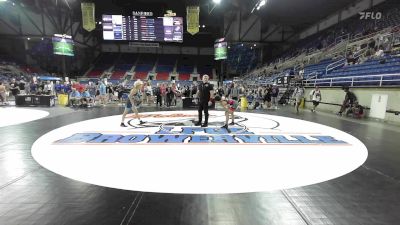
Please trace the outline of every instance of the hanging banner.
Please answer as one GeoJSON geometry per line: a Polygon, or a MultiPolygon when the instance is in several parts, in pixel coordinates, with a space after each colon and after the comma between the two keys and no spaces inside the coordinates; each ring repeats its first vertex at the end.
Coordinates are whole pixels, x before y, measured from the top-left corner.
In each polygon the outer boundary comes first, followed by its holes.
{"type": "Polygon", "coordinates": [[[200,10],[199,6],[188,6],[187,9],[187,31],[192,35],[194,35],[199,32],[199,14],[200,10]]]}
{"type": "Polygon", "coordinates": [[[89,32],[93,31],[95,28],[95,4],[93,3],[81,3],[82,16],[82,20],[83,28],[89,32]]]}

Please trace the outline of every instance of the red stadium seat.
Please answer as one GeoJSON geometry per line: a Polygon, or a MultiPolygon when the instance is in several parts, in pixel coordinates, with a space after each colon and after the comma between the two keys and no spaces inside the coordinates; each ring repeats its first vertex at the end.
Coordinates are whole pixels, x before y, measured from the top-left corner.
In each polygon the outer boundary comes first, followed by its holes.
{"type": "Polygon", "coordinates": [[[101,74],[102,76],[103,71],[94,70],[90,72],[89,71],[88,77],[93,78],[100,78],[101,74]]]}
{"type": "Polygon", "coordinates": [[[136,72],[134,76],[134,79],[147,80],[148,74],[148,72],[136,72]]]}
{"type": "Polygon", "coordinates": [[[113,80],[118,80],[123,78],[125,76],[126,72],[127,71],[116,71],[114,72],[113,72],[111,77],[109,78],[113,80]]]}
{"type": "Polygon", "coordinates": [[[169,80],[169,78],[170,74],[168,73],[157,73],[156,81],[157,80],[169,80]]]}
{"type": "Polygon", "coordinates": [[[190,74],[179,74],[179,80],[190,80],[190,74]]]}

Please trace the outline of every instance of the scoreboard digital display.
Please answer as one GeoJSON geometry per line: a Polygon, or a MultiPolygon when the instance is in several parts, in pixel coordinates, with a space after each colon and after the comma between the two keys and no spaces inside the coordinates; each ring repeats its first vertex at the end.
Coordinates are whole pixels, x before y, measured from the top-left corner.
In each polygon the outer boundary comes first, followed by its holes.
{"type": "Polygon", "coordinates": [[[220,60],[227,59],[227,47],[228,45],[226,41],[225,42],[225,38],[221,38],[216,40],[214,45],[215,53],[215,60],[220,60]]]}
{"type": "Polygon", "coordinates": [[[53,48],[53,52],[56,56],[57,55],[74,56],[74,43],[70,36],[66,36],[59,35],[52,37],[53,48]]]}
{"type": "Polygon", "coordinates": [[[103,40],[116,40],[139,41],[162,42],[183,42],[183,17],[142,17],[134,16],[112,15],[103,15],[102,19],[103,31],[103,40]]]}

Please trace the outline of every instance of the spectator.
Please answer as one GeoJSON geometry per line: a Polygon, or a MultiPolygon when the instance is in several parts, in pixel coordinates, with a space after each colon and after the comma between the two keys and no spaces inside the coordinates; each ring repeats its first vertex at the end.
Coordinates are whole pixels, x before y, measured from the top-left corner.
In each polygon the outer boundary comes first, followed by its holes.
{"type": "Polygon", "coordinates": [[[274,109],[278,109],[277,104],[278,104],[278,100],[277,100],[279,93],[279,89],[277,85],[275,84],[273,84],[273,86],[271,90],[271,97],[272,107],[273,105],[274,109]]]}
{"type": "Polygon", "coordinates": [[[71,107],[76,106],[77,106],[80,101],[81,95],[79,91],[77,89],[73,88],[72,87],[72,92],[70,93],[69,100],[69,104],[71,107]]]}
{"type": "Polygon", "coordinates": [[[168,108],[172,105],[171,104],[173,97],[174,94],[172,90],[172,87],[167,87],[166,90],[166,105],[168,108]]]}
{"type": "Polygon", "coordinates": [[[378,50],[376,52],[374,56],[374,58],[377,58],[378,59],[383,57],[384,55],[383,47],[381,45],[378,50]]]}
{"type": "Polygon", "coordinates": [[[163,104],[166,105],[167,103],[167,95],[166,90],[167,92],[167,87],[165,83],[162,83],[160,87],[161,95],[163,104]]]}
{"type": "Polygon", "coordinates": [[[103,81],[100,81],[99,88],[100,101],[103,106],[105,106],[105,105],[107,102],[107,88],[103,81]]]}
{"type": "Polygon", "coordinates": [[[6,87],[5,86],[3,83],[3,82],[0,81],[0,101],[2,105],[7,103],[6,87]]]}
{"type": "Polygon", "coordinates": [[[159,83],[158,83],[156,88],[154,90],[154,94],[156,97],[156,106],[162,107],[162,103],[161,88],[159,83]]]}
{"type": "Polygon", "coordinates": [[[93,103],[93,101],[89,92],[86,88],[82,93],[81,96],[80,102],[82,107],[83,107],[87,108],[89,104],[89,103],[93,103]]]}
{"type": "Polygon", "coordinates": [[[237,88],[237,84],[233,83],[232,84],[230,92],[229,98],[234,100],[237,101],[238,101],[240,93],[240,91],[238,87],[237,88]]]}
{"type": "Polygon", "coordinates": [[[19,94],[19,86],[15,79],[13,78],[9,85],[11,87],[9,88],[11,92],[15,99],[15,96],[19,94]]]}
{"type": "Polygon", "coordinates": [[[151,99],[153,95],[153,93],[151,85],[149,83],[145,82],[144,93],[145,91],[145,100],[146,104],[150,104],[151,103],[151,99]]]}
{"type": "Polygon", "coordinates": [[[26,94],[25,89],[25,82],[22,80],[21,80],[18,85],[19,93],[19,94],[24,95],[26,94]]]}

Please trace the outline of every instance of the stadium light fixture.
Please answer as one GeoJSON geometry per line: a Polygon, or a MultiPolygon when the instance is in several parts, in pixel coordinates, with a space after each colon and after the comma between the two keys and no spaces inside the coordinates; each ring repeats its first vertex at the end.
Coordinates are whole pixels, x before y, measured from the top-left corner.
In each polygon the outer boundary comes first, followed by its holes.
{"type": "Polygon", "coordinates": [[[261,9],[261,6],[262,8],[265,4],[266,6],[267,0],[259,0],[255,5],[252,10],[251,13],[255,12],[254,11],[254,10],[258,10],[257,11],[261,9]]]}

